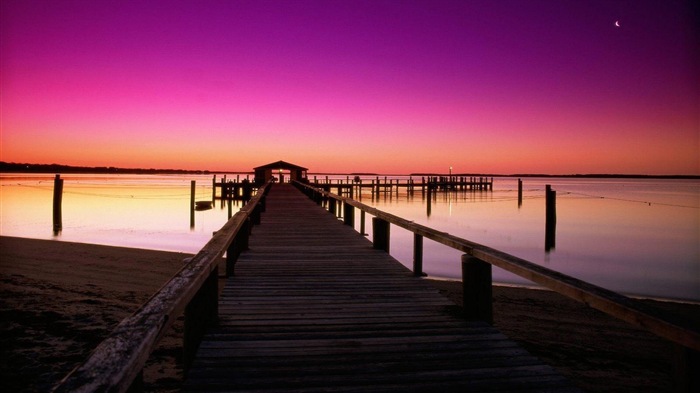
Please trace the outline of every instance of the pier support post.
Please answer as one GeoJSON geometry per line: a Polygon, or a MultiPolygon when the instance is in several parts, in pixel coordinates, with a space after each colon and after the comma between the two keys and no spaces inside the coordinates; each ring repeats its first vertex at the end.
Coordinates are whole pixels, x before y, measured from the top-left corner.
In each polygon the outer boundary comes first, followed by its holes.
{"type": "Polygon", "coordinates": [[[183,340],[183,361],[184,369],[187,370],[191,365],[199,345],[208,325],[215,321],[218,317],[218,268],[215,267],[199,290],[185,308],[183,340]]]}
{"type": "Polygon", "coordinates": [[[354,227],[354,207],[346,202],[344,202],[343,205],[344,220],[344,224],[349,226],[354,227]]]}
{"type": "Polygon", "coordinates": [[[56,174],[54,181],[53,208],[53,229],[54,235],[58,235],[62,229],[62,201],[63,183],[63,179],[60,178],[60,174],[56,174]]]}
{"type": "Polygon", "coordinates": [[[427,276],[423,271],[423,236],[415,233],[414,234],[413,262],[413,271],[415,276],[427,276]]]}
{"type": "Polygon", "coordinates": [[[492,324],[493,322],[492,297],[492,270],[490,264],[467,254],[461,256],[462,268],[463,296],[463,306],[466,320],[480,320],[492,324]]]}
{"type": "Polygon", "coordinates": [[[377,217],[372,217],[373,229],[373,248],[383,250],[389,253],[390,247],[390,223],[377,217]]]}

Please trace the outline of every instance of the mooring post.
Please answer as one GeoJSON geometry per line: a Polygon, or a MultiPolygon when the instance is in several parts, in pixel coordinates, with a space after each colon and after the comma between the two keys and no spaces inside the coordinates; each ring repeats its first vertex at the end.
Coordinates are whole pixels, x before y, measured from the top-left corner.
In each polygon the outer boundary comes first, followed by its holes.
{"type": "Polygon", "coordinates": [[[60,174],[56,174],[54,181],[53,208],[53,231],[56,236],[62,229],[62,199],[63,183],[63,179],[60,178],[60,174]]]}
{"type": "Polygon", "coordinates": [[[423,271],[423,236],[415,233],[414,234],[413,262],[413,271],[415,276],[427,276],[423,271]]]}
{"type": "Polygon", "coordinates": [[[214,322],[218,317],[218,268],[215,267],[201,287],[185,308],[184,319],[183,346],[183,365],[185,370],[189,369],[194,358],[199,345],[208,325],[214,322]]]}
{"type": "Polygon", "coordinates": [[[480,320],[491,324],[493,323],[492,298],[492,269],[490,264],[465,253],[461,258],[462,266],[463,300],[463,307],[466,320],[480,320]]]}
{"type": "Polygon", "coordinates": [[[372,217],[373,229],[373,248],[383,250],[389,253],[390,247],[390,223],[377,217],[372,217]]]}
{"type": "Polygon", "coordinates": [[[521,207],[522,203],[522,181],[519,177],[518,182],[518,207],[521,207]]]}
{"type": "Polygon", "coordinates": [[[191,187],[190,208],[190,226],[192,229],[195,225],[195,195],[196,181],[192,179],[191,183],[191,187]]]}
{"type": "Polygon", "coordinates": [[[213,175],[212,184],[212,204],[214,203],[216,196],[216,175],[213,175]]]}
{"type": "Polygon", "coordinates": [[[549,251],[555,247],[556,227],[556,191],[552,190],[550,185],[546,185],[546,216],[545,247],[545,251],[549,251]]]}
{"type": "Polygon", "coordinates": [[[354,227],[354,207],[345,201],[343,204],[344,214],[344,224],[349,226],[354,227]]]}

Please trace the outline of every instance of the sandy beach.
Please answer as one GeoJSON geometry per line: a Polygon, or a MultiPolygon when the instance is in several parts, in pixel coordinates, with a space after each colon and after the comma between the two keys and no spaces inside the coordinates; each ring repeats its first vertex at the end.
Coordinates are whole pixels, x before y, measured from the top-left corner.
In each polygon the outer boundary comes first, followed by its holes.
{"type": "MultiPolygon", "coordinates": [[[[2,391],[47,391],[85,358],[96,345],[126,316],[133,312],[168,280],[181,266],[187,254],[42,240],[0,237],[0,378],[2,391]]],[[[672,367],[673,346],[668,342],[550,291],[498,286],[494,289],[494,325],[531,352],[559,370],[583,390],[598,392],[656,392],[672,390],[672,367]]],[[[182,375],[180,361],[182,325],[180,320],[161,343],[143,373],[147,391],[178,391],[182,375]]],[[[700,324],[700,305],[644,300],[655,306],[700,324]]],[[[461,303],[461,282],[430,280],[442,293],[457,303],[461,303]]]]}

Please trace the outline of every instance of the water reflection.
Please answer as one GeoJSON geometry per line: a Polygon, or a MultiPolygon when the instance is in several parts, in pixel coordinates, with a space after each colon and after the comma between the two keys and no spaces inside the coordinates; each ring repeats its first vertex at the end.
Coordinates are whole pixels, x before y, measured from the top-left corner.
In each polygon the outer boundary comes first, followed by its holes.
{"type": "MultiPolygon", "coordinates": [[[[437,193],[429,198],[412,198],[401,193],[390,198],[375,198],[371,204],[380,209],[454,235],[489,246],[607,288],[631,294],[700,300],[700,261],[699,238],[700,183],[696,180],[606,179],[525,179],[522,193],[518,193],[518,179],[502,178],[496,180],[493,191],[472,193],[450,192],[437,193]],[[548,240],[545,185],[552,182],[552,189],[557,192],[555,228],[548,240]]],[[[424,247],[424,270],[433,276],[459,278],[459,252],[426,240],[424,247]]],[[[392,254],[409,267],[412,260],[412,234],[398,228],[392,228],[392,254]]],[[[503,270],[495,269],[494,279],[501,282],[532,284],[503,270]]]]}
{"type": "MultiPolygon", "coordinates": [[[[370,205],[424,225],[489,246],[607,288],[625,293],[700,300],[700,181],[694,180],[524,178],[520,194],[517,178],[496,178],[491,191],[441,191],[428,194],[427,190],[402,188],[373,193],[369,187],[353,190],[353,196],[370,205]],[[550,184],[557,193],[556,247],[546,252],[543,246],[546,226],[545,184],[550,184]]],[[[60,240],[196,253],[211,237],[242,205],[242,201],[215,200],[214,208],[195,212],[194,226],[190,227],[191,181],[196,179],[195,200],[212,200],[212,176],[131,176],[63,175],[62,230],[54,237],[52,217],[53,175],[2,175],[0,179],[0,235],[60,240]]],[[[460,278],[460,252],[426,239],[423,245],[423,270],[431,276],[460,278]]],[[[413,234],[397,227],[391,227],[391,254],[408,266],[412,265],[413,234]]],[[[501,282],[532,284],[499,269],[494,269],[494,280],[501,282]]],[[[372,233],[370,216],[365,219],[365,233],[372,233]]],[[[405,183],[409,177],[393,177],[405,183]]],[[[361,220],[356,220],[355,227],[360,231],[361,220]]]]}

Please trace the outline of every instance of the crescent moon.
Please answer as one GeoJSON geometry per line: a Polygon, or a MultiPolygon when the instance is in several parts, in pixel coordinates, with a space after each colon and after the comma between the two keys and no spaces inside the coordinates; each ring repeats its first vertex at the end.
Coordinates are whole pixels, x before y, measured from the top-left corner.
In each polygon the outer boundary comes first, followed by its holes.
{"type": "Polygon", "coordinates": [[[615,23],[614,23],[616,27],[620,27],[620,25],[619,21],[615,21],[615,23]]]}

